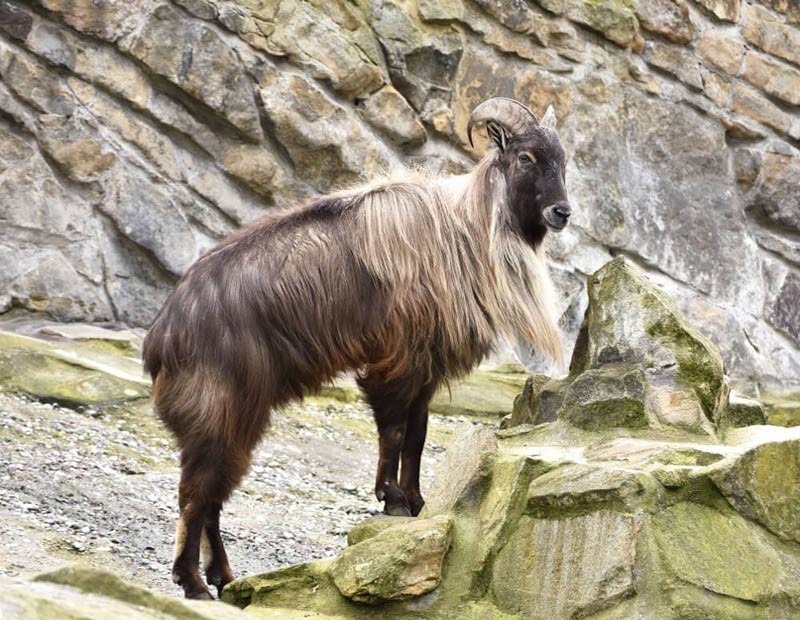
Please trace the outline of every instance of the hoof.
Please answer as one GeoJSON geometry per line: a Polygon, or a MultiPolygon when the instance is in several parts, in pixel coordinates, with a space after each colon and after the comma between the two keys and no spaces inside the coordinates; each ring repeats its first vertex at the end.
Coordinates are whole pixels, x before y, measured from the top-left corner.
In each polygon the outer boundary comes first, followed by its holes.
{"type": "Polygon", "coordinates": [[[386,515],[404,517],[408,517],[412,516],[411,511],[407,505],[401,504],[386,504],[384,508],[384,512],[386,515]]]}
{"type": "Polygon", "coordinates": [[[186,599],[195,600],[214,600],[214,598],[209,591],[204,589],[200,591],[186,592],[185,597],[186,599]]]}
{"type": "Polygon", "coordinates": [[[417,499],[412,499],[409,501],[410,505],[410,510],[411,516],[418,516],[425,504],[424,500],[420,497],[417,499]]]}

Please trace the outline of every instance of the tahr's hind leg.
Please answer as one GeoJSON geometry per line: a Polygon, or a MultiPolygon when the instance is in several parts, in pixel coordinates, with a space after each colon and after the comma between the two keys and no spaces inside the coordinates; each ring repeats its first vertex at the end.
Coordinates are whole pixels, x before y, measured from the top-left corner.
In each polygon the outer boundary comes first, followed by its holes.
{"type": "Polygon", "coordinates": [[[182,474],[180,488],[181,516],[176,544],[176,551],[173,569],[173,580],[183,587],[186,598],[213,599],[200,575],[199,566],[201,547],[203,542],[204,566],[209,583],[217,587],[219,593],[233,578],[219,530],[219,516],[222,506],[249,467],[249,450],[245,451],[224,445],[205,443],[201,445],[185,446],[182,453],[182,474]]]}
{"type": "Polygon", "coordinates": [[[219,521],[222,503],[211,504],[206,518],[201,547],[201,556],[206,576],[207,583],[216,587],[218,596],[221,594],[223,588],[234,579],[221,536],[219,521]]]}
{"type": "Polygon", "coordinates": [[[184,466],[179,491],[180,514],[176,530],[174,557],[172,572],[173,581],[182,587],[186,598],[211,600],[213,598],[199,574],[199,559],[201,538],[205,521],[206,505],[191,490],[187,483],[192,477],[184,466]]]}
{"type": "Polygon", "coordinates": [[[406,432],[401,454],[401,463],[400,486],[404,493],[409,505],[411,516],[417,516],[420,512],[425,503],[420,491],[419,478],[421,457],[426,439],[428,419],[428,405],[434,391],[434,384],[428,384],[421,391],[409,407],[407,419],[406,432]]]}

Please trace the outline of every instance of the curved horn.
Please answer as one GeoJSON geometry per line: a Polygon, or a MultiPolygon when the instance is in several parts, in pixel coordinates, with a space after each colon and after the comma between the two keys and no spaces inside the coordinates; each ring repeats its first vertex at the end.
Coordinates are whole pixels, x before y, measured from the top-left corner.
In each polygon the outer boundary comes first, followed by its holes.
{"type": "Polygon", "coordinates": [[[491,121],[499,124],[509,131],[510,135],[516,135],[531,127],[539,127],[538,119],[533,111],[523,104],[513,99],[502,97],[495,97],[480,104],[471,112],[467,127],[467,132],[470,145],[474,147],[471,133],[477,124],[491,121]]]}

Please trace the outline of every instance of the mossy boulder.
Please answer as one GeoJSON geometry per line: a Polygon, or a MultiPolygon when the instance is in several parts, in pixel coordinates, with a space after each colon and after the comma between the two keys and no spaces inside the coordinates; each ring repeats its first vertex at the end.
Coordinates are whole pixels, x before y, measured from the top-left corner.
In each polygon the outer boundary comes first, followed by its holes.
{"type": "Polygon", "coordinates": [[[719,426],[723,428],[738,427],[766,424],[768,422],[763,404],[757,400],[747,398],[731,392],[727,405],[720,419],[719,426]]]}
{"type": "Polygon", "coordinates": [[[0,580],[0,616],[5,620],[36,620],[43,619],[76,620],[240,620],[248,618],[247,614],[232,606],[218,603],[193,601],[188,601],[158,594],[127,582],[113,574],[95,569],[73,566],[37,576],[32,582],[0,580]]]}
{"type": "Polygon", "coordinates": [[[150,382],[144,376],[140,361],[120,349],[103,342],[81,341],[64,338],[56,340],[46,340],[0,330],[0,390],[20,392],[47,402],[56,402],[69,406],[81,406],[143,398],[150,395],[150,382]]]}
{"type": "Polygon", "coordinates": [[[608,263],[590,277],[588,287],[589,302],[575,347],[567,378],[546,380],[538,375],[527,383],[506,425],[510,427],[526,423],[537,424],[562,419],[585,431],[613,428],[675,428],[695,433],[712,435],[727,408],[729,391],[721,356],[715,346],[688,324],[671,299],[622,256],[608,263]]]}
{"type": "MultiPolygon", "coordinates": [[[[355,529],[369,534],[332,561],[299,566],[240,580],[226,587],[224,598],[265,619],[288,608],[335,617],[432,620],[524,618],[618,620],[649,618],[656,609],[660,620],[706,618],[791,618],[800,604],[800,546],[791,535],[796,509],[789,505],[797,479],[793,460],[800,437],[800,429],[774,429],[764,426],[730,430],[723,444],[718,438],[650,428],[629,429],[629,437],[610,431],[586,431],[560,419],[552,423],[493,432],[476,428],[452,438],[447,457],[436,472],[437,488],[453,487],[442,502],[428,493],[427,519],[379,524],[380,533],[372,533],[374,519],[355,529]],[[430,592],[406,598],[354,602],[337,588],[336,567],[340,562],[352,574],[371,575],[372,565],[391,566],[395,554],[408,552],[406,533],[417,527],[427,529],[440,518],[447,526],[451,543],[441,565],[441,583],[430,592]],[[776,473],[767,491],[755,484],[772,470],[776,473]],[[730,479],[738,482],[735,492],[730,491],[730,479]]],[[[414,572],[405,564],[398,572],[414,572]]]]}
{"type": "Polygon", "coordinates": [[[395,525],[364,541],[348,547],[335,559],[329,570],[335,585],[344,596],[356,602],[375,604],[420,596],[434,590],[440,583],[444,558],[450,546],[452,521],[449,516],[444,515],[395,525]]]}
{"type": "Polygon", "coordinates": [[[691,415],[703,416],[714,423],[722,412],[727,401],[728,391],[723,362],[718,349],[687,322],[675,304],[664,291],[647,280],[641,272],[623,257],[618,257],[605,265],[589,278],[588,288],[589,304],[579,334],[569,372],[574,375],[612,363],[623,363],[639,365],[647,370],[651,393],[659,417],[665,425],[674,422],[685,427],[691,415]]]}
{"type": "Polygon", "coordinates": [[[713,480],[732,505],[745,516],[758,522],[780,537],[800,544],[800,440],[768,443],[756,446],[724,468],[714,473],[713,480]]]}

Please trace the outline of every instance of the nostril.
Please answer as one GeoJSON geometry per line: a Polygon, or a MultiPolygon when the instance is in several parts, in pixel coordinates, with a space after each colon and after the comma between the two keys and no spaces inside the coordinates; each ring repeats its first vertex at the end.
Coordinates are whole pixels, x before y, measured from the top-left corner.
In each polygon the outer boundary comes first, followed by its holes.
{"type": "Polygon", "coordinates": [[[554,211],[557,215],[563,219],[568,219],[571,215],[571,207],[567,204],[559,204],[553,207],[554,211]]]}

